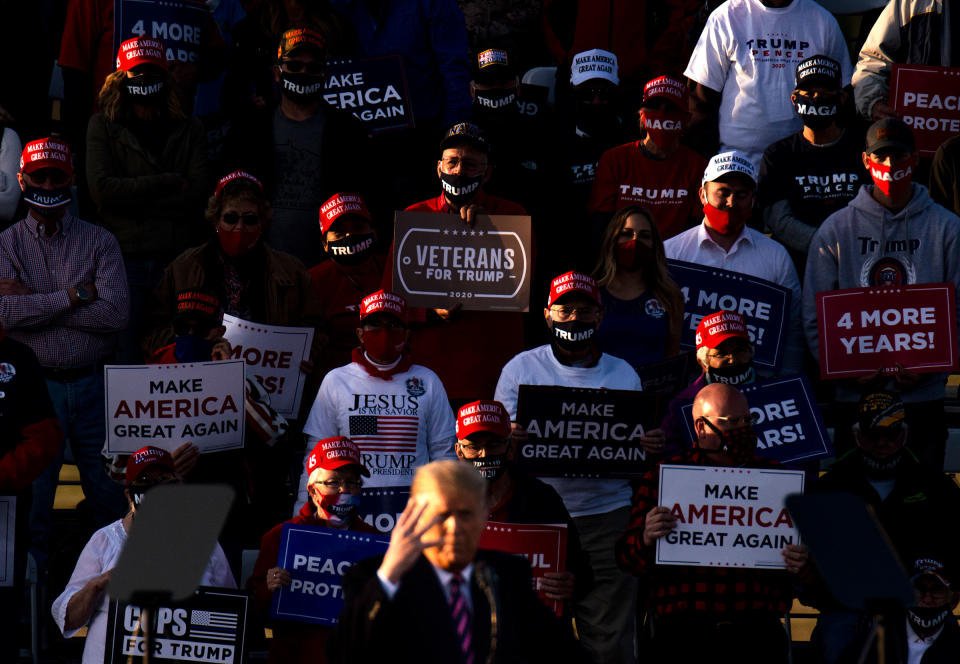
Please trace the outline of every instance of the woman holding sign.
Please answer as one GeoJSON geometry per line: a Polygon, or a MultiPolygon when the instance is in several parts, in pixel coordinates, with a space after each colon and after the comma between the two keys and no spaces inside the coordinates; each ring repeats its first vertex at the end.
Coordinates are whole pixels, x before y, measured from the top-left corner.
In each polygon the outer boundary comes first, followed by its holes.
{"type": "MultiPolygon", "coordinates": [[[[297,516],[286,523],[356,531],[371,534],[378,534],[376,529],[362,521],[357,512],[357,499],[363,484],[361,476],[370,477],[370,471],[361,463],[360,449],[348,438],[339,436],[320,440],[307,458],[308,488],[309,498],[297,516]]],[[[299,662],[315,664],[326,662],[325,645],[332,628],[324,625],[278,620],[273,623],[273,635],[268,662],[273,663],[295,664],[299,662]]],[[[291,572],[278,566],[283,523],[279,524],[264,535],[253,572],[246,587],[254,593],[254,609],[262,620],[268,619],[274,591],[291,583],[291,572]]]]}
{"type": "Polygon", "coordinates": [[[625,360],[635,368],[677,354],[679,349],[683,316],[683,295],[667,271],[665,252],[660,234],[648,211],[638,206],[628,206],[616,213],[604,232],[599,262],[593,275],[601,289],[603,318],[597,333],[597,342],[602,351],[625,360]]]}

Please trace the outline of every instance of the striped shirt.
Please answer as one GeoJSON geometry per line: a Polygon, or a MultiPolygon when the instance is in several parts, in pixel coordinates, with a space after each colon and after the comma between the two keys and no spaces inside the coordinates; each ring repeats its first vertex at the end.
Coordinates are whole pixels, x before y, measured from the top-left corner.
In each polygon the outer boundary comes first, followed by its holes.
{"type": "Polygon", "coordinates": [[[83,367],[105,360],[115,349],[118,333],[126,328],[129,316],[129,297],[124,265],[117,240],[109,231],[76,218],[67,212],[61,220],[61,228],[51,237],[44,234],[40,222],[31,214],[0,233],[0,279],[14,279],[31,290],[31,295],[0,295],[0,321],[11,337],[29,346],[44,367],[57,368],[83,367]],[[72,309],[67,289],[91,281],[96,285],[98,300],[72,309]]]}

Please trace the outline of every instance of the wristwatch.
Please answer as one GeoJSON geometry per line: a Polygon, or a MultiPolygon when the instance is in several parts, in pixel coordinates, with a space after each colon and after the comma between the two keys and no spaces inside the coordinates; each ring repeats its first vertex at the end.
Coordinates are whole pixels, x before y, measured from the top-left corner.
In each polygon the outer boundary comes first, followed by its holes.
{"type": "Polygon", "coordinates": [[[80,285],[76,285],[75,289],[77,297],[81,304],[86,304],[90,302],[90,293],[84,288],[80,285]]]}

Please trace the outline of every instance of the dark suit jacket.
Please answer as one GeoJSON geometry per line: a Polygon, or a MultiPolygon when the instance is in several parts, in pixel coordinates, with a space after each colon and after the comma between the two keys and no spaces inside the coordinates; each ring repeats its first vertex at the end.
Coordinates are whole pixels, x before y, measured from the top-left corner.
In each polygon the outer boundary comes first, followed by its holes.
{"type": "MultiPolygon", "coordinates": [[[[365,560],[355,565],[343,576],[344,605],[337,631],[329,641],[328,662],[370,662],[455,664],[460,661],[458,641],[447,600],[436,574],[428,560],[423,556],[403,578],[393,599],[388,599],[376,575],[383,556],[365,560]]],[[[582,651],[568,630],[540,600],[533,590],[529,564],[518,556],[481,549],[477,555],[470,591],[473,608],[473,645],[476,664],[486,663],[492,646],[491,607],[487,593],[477,583],[486,570],[496,603],[496,637],[493,653],[495,662],[582,662],[582,651]]]]}

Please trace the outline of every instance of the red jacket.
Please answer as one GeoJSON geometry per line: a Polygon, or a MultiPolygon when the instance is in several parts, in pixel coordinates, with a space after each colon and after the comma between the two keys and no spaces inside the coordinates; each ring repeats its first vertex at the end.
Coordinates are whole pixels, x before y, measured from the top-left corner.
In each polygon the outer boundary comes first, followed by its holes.
{"type": "MultiPolygon", "coordinates": [[[[269,664],[324,664],[326,660],[326,640],[335,627],[283,620],[272,622],[273,636],[268,659],[269,664]]],[[[278,524],[263,536],[254,569],[246,585],[247,589],[253,591],[253,609],[262,621],[268,621],[273,591],[268,590],[266,580],[268,570],[277,566],[283,524],[278,524]]],[[[329,522],[318,517],[312,503],[308,501],[301,509],[298,515],[285,523],[311,526],[330,527],[329,522]]],[[[380,533],[355,515],[348,530],[371,534],[380,533]]]]}
{"type": "MultiPolygon", "coordinates": [[[[413,308],[410,313],[411,322],[425,324],[414,331],[411,341],[411,354],[413,361],[431,369],[440,377],[450,401],[485,399],[492,399],[503,366],[514,356],[524,350],[522,314],[507,312],[462,311],[450,321],[427,322],[426,310],[413,308]]],[[[490,214],[515,215],[527,215],[526,210],[518,204],[498,197],[488,195],[481,190],[473,200],[490,214]]],[[[411,205],[407,211],[459,214],[459,210],[450,206],[442,195],[411,205]]],[[[383,279],[383,288],[392,290],[392,259],[395,248],[391,246],[383,279]]]]}

